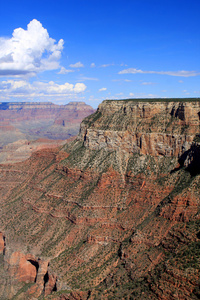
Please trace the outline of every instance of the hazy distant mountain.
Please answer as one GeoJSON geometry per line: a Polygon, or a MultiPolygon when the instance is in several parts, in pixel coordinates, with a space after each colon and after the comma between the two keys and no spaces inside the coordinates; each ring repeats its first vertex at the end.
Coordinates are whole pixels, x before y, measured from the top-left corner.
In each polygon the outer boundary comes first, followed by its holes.
{"type": "Polygon", "coordinates": [[[7,157],[18,149],[18,157],[17,161],[23,159],[23,153],[27,152],[29,156],[33,146],[29,146],[29,143],[40,138],[40,144],[41,144],[45,141],[41,139],[64,140],[76,135],[78,133],[80,124],[83,118],[89,115],[95,111],[91,106],[87,105],[83,102],[70,102],[69,104],[60,106],[49,102],[43,103],[42,102],[36,103],[23,102],[19,103],[6,103],[0,103],[0,145],[1,149],[0,154],[0,162],[4,162],[7,157]]]}

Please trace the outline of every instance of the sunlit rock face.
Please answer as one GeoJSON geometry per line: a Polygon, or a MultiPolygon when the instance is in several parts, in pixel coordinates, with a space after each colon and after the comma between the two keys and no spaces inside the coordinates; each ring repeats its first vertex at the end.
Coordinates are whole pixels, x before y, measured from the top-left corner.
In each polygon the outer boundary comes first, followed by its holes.
{"type": "Polygon", "coordinates": [[[125,152],[156,156],[163,155],[171,157],[175,156],[179,156],[185,151],[189,149],[196,133],[199,132],[200,112],[200,105],[198,101],[194,102],[186,102],[182,103],[176,102],[151,102],[149,103],[133,101],[104,101],[99,107],[96,116],[97,120],[91,124],[86,122],[81,123],[80,137],[84,139],[84,145],[91,149],[97,150],[103,148],[114,150],[120,149],[125,152]]]}
{"type": "Polygon", "coordinates": [[[21,299],[77,299],[81,300],[90,299],[151,299],[155,300],[166,299],[197,299],[199,295],[199,283],[200,199],[199,132],[199,102],[155,101],[148,102],[138,101],[104,101],[96,112],[82,121],[78,137],[60,148],[44,149],[33,153],[31,157],[22,163],[1,165],[0,172],[1,225],[0,230],[0,258],[2,262],[0,270],[0,299],[11,299],[15,296],[21,299]]]}
{"type": "Polygon", "coordinates": [[[0,253],[3,254],[4,254],[5,250],[5,237],[1,231],[0,234],[0,253]]]}

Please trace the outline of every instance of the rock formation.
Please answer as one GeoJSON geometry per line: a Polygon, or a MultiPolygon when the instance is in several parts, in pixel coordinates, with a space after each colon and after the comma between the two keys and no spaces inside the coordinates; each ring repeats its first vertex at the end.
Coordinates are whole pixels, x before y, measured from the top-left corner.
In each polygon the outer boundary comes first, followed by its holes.
{"type": "Polygon", "coordinates": [[[162,101],[104,101],[96,112],[83,120],[78,137],[65,145],[60,149],[47,149],[34,152],[30,158],[23,163],[0,165],[0,197],[1,205],[0,246],[1,254],[0,283],[2,287],[0,294],[1,299],[68,299],[157,299],[198,299],[200,295],[199,287],[200,233],[199,229],[200,219],[200,181],[199,148],[200,103],[198,99],[186,102],[180,102],[167,99],[162,101]]]}

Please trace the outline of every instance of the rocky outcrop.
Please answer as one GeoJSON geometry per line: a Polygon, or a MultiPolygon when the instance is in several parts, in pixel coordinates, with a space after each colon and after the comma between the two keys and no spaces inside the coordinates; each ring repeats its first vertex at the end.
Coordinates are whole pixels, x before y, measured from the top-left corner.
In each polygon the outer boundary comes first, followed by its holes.
{"type": "Polygon", "coordinates": [[[200,102],[167,102],[154,102],[147,103],[134,101],[127,101],[104,101],[99,107],[96,113],[91,117],[85,119],[81,126],[79,138],[84,140],[84,146],[92,150],[98,150],[103,148],[111,151],[120,149],[125,152],[130,153],[140,153],[140,154],[156,156],[162,155],[170,157],[175,156],[179,156],[189,149],[191,145],[195,135],[199,131],[200,119],[200,102]]]}
{"type": "Polygon", "coordinates": [[[0,233],[0,254],[5,254],[5,245],[6,247],[5,241],[5,237],[1,231],[0,233]]]}
{"type": "Polygon", "coordinates": [[[10,271],[10,275],[15,277],[19,282],[24,282],[28,283],[35,282],[37,276],[39,265],[36,259],[31,255],[24,255],[23,253],[19,252],[13,252],[8,261],[10,271]]]}
{"type": "Polygon", "coordinates": [[[19,251],[16,251],[11,254],[7,260],[8,270],[9,277],[11,277],[13,282],[23,283],[30,284],[32,283],[31,287],[27,291],[27,297],[31,297],[33,294],[36,299],[44,292],[45,297],[46,296],[57,290],[56,284],[57,276],[49,271],[48,267],[49,265],[49,261],[38,258],[31,254],[25,254],[19,251]]]}

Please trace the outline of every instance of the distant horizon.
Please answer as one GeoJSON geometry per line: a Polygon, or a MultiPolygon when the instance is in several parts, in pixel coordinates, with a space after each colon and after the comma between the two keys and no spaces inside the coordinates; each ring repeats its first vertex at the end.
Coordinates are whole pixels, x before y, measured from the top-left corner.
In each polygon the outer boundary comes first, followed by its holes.
{"type": "MultiPolygon", "coordinates": [[[[171,97],[167,98],[161,98],[157,97],[159,98],[139,98],[113,99],[106,99],[102,100],[99,104],[103,103],[101,102],[112,101],[122,101],[126,102],[130,101],[141,102],[182,102],[200,102],[200,97],[193,97],[175,98],[171,97]]],[[[18,105],[26,103],[27,104],[33,104],[33,105],[38,103],[50,105],[50,104],[54,105],[63,106],[68,105],[72,103],[75,104],[75,103],[79,104],[82,103],[88,105],[89,105],[95,109],[92,105],[87,103],[83,101],[69,101],[68,103],[64,104],[58,104],[48,101],[19,101],[21,102],[13,101],[7,101],[5,102],[0,102],[0,105],[7,104],[18,104],[18,105]]]]}
{"type": "Polygon", "coordinates": [[[200,1],[174,0],[175,1],[144,0],[139,1],[133,0],[102,0],[46,1],[33,0],[16,2],[17,1],[1,2],[0,23],[0,102],[35,102],[51,102],[55,104],[65,105],[70,101],[82,101],[95,108],[105,99],[111,99],[172,98],[200,98],[200,37],[199,33],[200,23],[199,15],[200,7],[200,1]]]}

